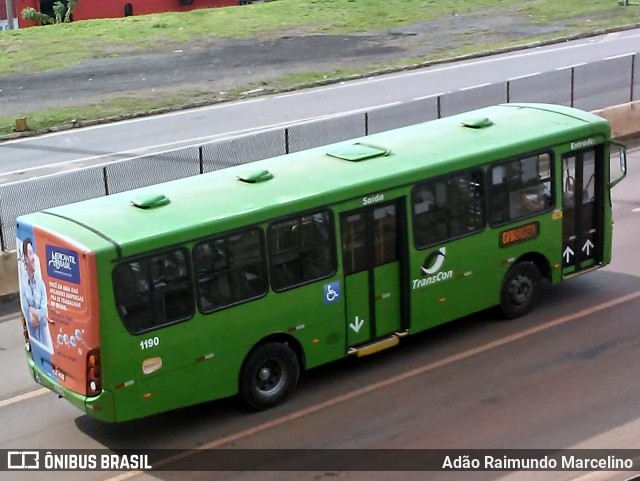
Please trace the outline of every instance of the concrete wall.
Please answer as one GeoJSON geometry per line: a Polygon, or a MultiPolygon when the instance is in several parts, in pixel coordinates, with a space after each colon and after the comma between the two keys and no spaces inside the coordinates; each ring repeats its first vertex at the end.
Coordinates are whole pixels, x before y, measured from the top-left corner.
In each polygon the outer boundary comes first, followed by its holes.
{"type": "Polygon", "coordinates": [[[17,298],[18,286],[17,258],[16,251],[9,251],[5,252],[0,252],[0,302],[12,299],[17,298]]]}
{"type": "Polygon", "coordinates": [[[612,137],[619,140],[623,140],[626,138],[637,137],[640,133],[640,101],[629,103],[611,107],[592,112],[606,119],[611,123],[612,129],[612,137]]]}
{"type": "MultiPolygon", "coordinates": [[[[608,120],[612,126],[612,136],[617,139],[622,139],[640,136],[640,101],[616,106],[596,111],[594,113],[608,120]]],[[[11,299],[17,298],[18,286],[16,251],[0,252],[0,302],[11,299]]]]}

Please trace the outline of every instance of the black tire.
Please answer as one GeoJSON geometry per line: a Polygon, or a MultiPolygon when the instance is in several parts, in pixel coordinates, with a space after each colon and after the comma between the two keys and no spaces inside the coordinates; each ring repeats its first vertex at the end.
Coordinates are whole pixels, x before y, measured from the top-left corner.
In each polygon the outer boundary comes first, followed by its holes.
{"type": "Polygon", "coordinates": [[[504,279],[501,291],[500,304],[501,310],[505,317],[512,319],[525,315],[532,310],[537,302],[539,293],[541,276],[538,267],[534,264],[530,262],[520,262],[512,267],[508,272],[504,279]]]}
{"type": "Polygon", "coordinates": [[[300,370],[298,360],[295,354],[286,344],[271,342],[259,346],[251,352],[245,362],[241,373],[240,384],[240,395],[244,402],[254,409],[263,410],[274,406],[285,400],[296,387],[300,370]]]}

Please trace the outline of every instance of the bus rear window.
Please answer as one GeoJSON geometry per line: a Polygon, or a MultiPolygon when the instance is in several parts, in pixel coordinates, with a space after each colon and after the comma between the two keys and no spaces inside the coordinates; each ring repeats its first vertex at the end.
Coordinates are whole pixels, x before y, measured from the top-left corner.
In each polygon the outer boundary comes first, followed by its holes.
{"type": "Polygon", "coordinates": [[[120,264],[114,269],[113,276],[114,293],[118,311],[122,320],[129,331],[135,333],[140,333],[148,330],[188,319],[193,316],[195,303],[188,263],[188,254],[183,248],[156,254],[120,264]]]}

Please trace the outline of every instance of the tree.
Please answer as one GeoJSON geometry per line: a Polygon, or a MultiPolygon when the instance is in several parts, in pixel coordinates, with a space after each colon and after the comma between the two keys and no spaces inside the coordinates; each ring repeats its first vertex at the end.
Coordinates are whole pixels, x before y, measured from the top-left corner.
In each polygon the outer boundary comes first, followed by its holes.
{"type": "Polygon", "coordinates": [[[74,9],[77,4],[80,0],[68,0],[67,2],[57,1],[53,4],[54,17],[42,13],[37,11],[33,8],[27,8],[22,11],[22,18],[26,20],[31,20],[39,23],[42,25],[61,23],[69,23],[74,9]]]}

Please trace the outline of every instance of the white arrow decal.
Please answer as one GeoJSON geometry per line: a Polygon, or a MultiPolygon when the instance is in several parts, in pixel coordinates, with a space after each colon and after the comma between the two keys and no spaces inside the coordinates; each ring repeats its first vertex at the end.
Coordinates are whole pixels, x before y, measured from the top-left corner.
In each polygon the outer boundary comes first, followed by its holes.
{"type": "Polygon", "coordinates": [[[593,247],[594,249],[594,245],[588,238],[581,250],[586,253],[587,256],[590,255],[590,251],[593,247]]]}
{"type": "Polygon", "coordinates": [[[357,317],[356,315],[355,322],[356,323],[350,323],[349,325],[354,331],[354,332],[358,333],[360,329],[363,325],[364,323],[364,319],[359,319],[358,315],[357,317]]]}
{"type": "Polygon", "coordinates": [[[574,251],[568,246],[564,249],[563,256],[565,258],[565,262],[568,263],[569,263],[570,259],[570,257],[574,255],[574,251]]]}

